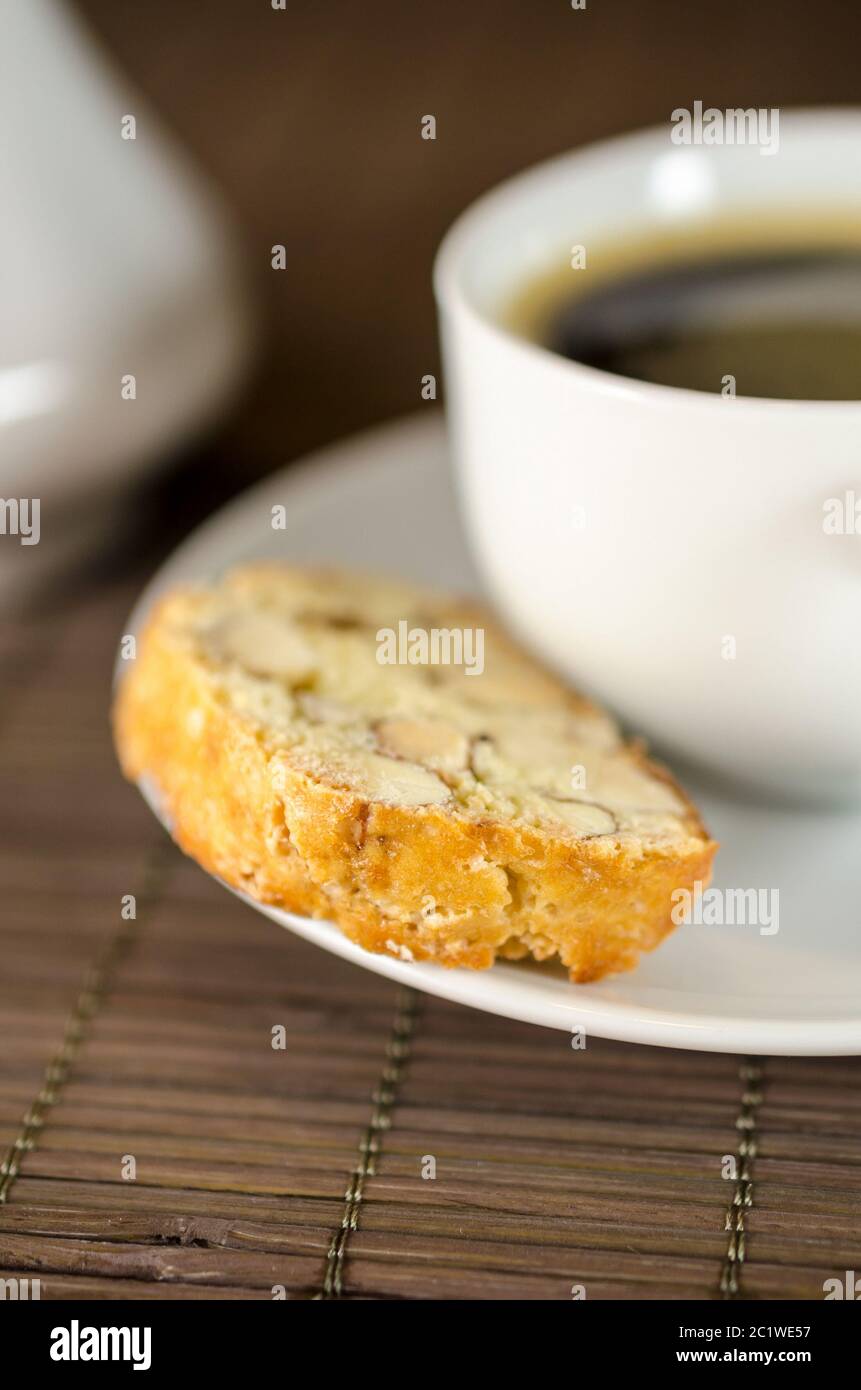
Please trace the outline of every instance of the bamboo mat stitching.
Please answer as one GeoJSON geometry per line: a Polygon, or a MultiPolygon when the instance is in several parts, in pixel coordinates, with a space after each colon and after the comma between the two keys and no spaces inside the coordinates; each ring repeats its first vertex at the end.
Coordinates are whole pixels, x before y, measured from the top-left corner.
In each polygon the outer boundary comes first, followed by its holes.
{"type": "Polygon", "coordinates": [[[0,1206],[6,1203],[13,1185],[20,1172],[25,1154],[35,1148],[51,1109],[59,1099],[94,1017],[111,992],[119,966],[135,942],[142,914],[159,900],[167,877],[171,848],[167,839],[160,839],[150,847],[142,873],[140,887],[136,895],[136,914],[134,918],[123,919],[119,928],[101,950],[85,975],[83,984],[65,1024],[62,1043],[47,1065],[40,1090],[22,1118],[20,1130],[0,1167],[0,1206]]]}
{"type": "Polygon", "coordinates": [[[328,1250],[322,1289],[317,1298],[328,1299],[341,1297],[343,1292],[345,1262],[350,1235],[357,1229],[360,1209],[367,1179],[375,1175],[375,1164],[382,1148],[382,1136],[391,1126],[391,1119],[399,1084],[410,1055],[418,1011],[417,998],[413,989],[404,989],[399,995],[390,1037],[386,1049],[386,1062],[381,1073],[380,1082],[373,1096],[374,1108],[369,1124],[359,1143],[359,1161],[351,1177],[345,1196],[345,1207],[340,1227],[335,1232],[328,1250]]]}
{"type": "Polygon", "coordinates": [[[740,1109],[735,1125],[742,1135],[736,1156],[737,1174],[731,1202],[726,1217],[726,1229],[729,1233],[728,1246],[720,1277],[719,1288],[721,1295],[727,1299],[739,1298],[741,1294],[741,1280],[746,1254],[745,1214],[753,1205],[753,1166],[757,1151],[757,1126],[763,1097],[764,1065],[756,1059],[746,1058],[742,1064],[739,1073],[743,1086],[740,1109]]]}
{"type": "MultiPolygon", "coordinates": [[[[0,1206],[23,1191],[28,1178],[26,1154],[43,1143],[40,1137],[68,1081],[73,1081],[92,1021],[105,1004],[114,988],[115,973],[138,934],[134,919],[124,924],[95,955],[63,1031],[61,1045],[48,1063],[37,1096],[21,1120],[18,1135],[0,1166],[0,1206]],[[19,1191],[13,1188],[20,1173],[23,1180],[19,1191]]],[[[745,1272],[750,1265],[746,1226],[754,1201],[753,1172],[762,1140],[762,1103],[766,1069],[772,1082],[781,1080],[780,1061],[747,1057],[738,1071],[743,1086],[735,1123],[738,1134],[735,1175],[725,1225],[728,1239],[717,1288],[706,1270],[703,1276],[720,1298],[736,1299],[750,1296],[742,1288],[758,1271],[745,1272]]],[[[395,1087],[402,1077],[409,1055],[414,1019],[414,1001],[408,998],[406,1009],[399,1003],[387,1050],[388,1065],[383,1070],[370,1124],[359,1146],[361,1159],[345,1198],[344,1220],[334,1234],[326,1258],[324,1291],[316,1297],[340,1297],[345,1285],[344,1266],[352,1231],[356,1231],[367,1179],[373,1177],[384,1129],[392,1128],[391,1112],[396,1104],[395,1087]]],[[[43,664],[45,653],[54,651],[55,631],[51,628],[50,639],[28,647],[29,658],[23,666],[15,656],[14,707],[26,705],[28,686],[43,664]]],[[[168,854],[167,840],[152,846],[142,874],[143,887],[138,894],[138,916],[158,902],[163,888],[152,874],[155,861],[168,854]]],[[[308,1289],[307,1275],[303,1272],[296,1285],[308,1289]]],[[[801,1297],[810,1291],[799,1284],[801,1297]]]]}

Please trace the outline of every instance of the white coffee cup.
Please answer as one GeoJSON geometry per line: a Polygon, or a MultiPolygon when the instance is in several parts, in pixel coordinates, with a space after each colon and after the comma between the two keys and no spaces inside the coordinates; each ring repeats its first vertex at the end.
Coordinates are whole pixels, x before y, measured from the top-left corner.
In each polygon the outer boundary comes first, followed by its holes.
{"type": "Polygon", "coordinates": [[[440,310],[449,424],[467,523],[492,597],[523,640],[578,684],[607,701],[628,727],[649,737],[658,747],[775,794],[839,801],[861,796],[861,402],[785,401],[691,391],[630,380],[575,363],[509,330],[500,315],[518,289],[579,247],[649,235],[678,219],[701,222],[732,215],[779,219],[821,206],[857,214],[861,240],[861,110],[781,112],[779,148],[766,153],[755,145],[675,145],[668,126],[609,141],[551,161],[506,183],[474,204],[449,231],[436,260],[435,283],[440,310]],[[845,508],[845,532],[833,534],[835,506],[845,508]]]}

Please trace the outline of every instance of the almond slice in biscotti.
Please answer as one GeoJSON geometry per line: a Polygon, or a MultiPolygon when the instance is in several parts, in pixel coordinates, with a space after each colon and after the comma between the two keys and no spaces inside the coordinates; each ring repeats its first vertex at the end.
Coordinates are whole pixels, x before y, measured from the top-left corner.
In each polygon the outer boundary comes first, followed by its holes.
{"type": "Polygon", "coordinates": [[[157,605],[119,690],[115,715],[118,750],[127,775],[155,784],[178,842],[206,868],[262,901],[333,921],[366,949],[453,966],[486,967],[500,956],[559,957],[577,982],[631,967],[671,929],[675,891],[708,882],[715,846],[683,792],[633,744],[625,743],[611,718],[533,663],[477,608],[387,580],[262,565],[246,567],[212,586],[176,592],[157,605]]]}

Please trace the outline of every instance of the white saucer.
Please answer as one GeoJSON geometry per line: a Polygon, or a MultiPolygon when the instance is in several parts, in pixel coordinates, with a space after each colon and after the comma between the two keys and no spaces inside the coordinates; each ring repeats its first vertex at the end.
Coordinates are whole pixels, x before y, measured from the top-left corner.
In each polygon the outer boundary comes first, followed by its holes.
{"type": "MultiPolygon", "coordinates": [[[[499,963],[486,972],[455,971],[368,954],[349,942],[334,926],[243,900],[281,925],[360,966],[421,990],[499,1015],[566,1030],[583,1027],[593,1035],[641,1043],[725,1052],[829,1055],[861,1053],[861,814],[802,811],[758,805],[709,792],[688,775],[683,779],[720,843],[715,884],[726,888],[779,889],[779,932],[763,936],[756,926],[682,926],[633,973],[575,988],[558,968],[525,963],[499,963]]],[[[403,575],[460,591],[479,590],[456,511],[441,420],[432,410],[334,447],[266,481],[218,513],[177,550],[142,596],[126,630],[135,630],[155,594],[170,583],[213,574],[243,559],[264,555],[309,562],[329,562],[403,575]],[[279,502],[286,507],[287,529],[273,531],[270,508],[279,502]]]]}

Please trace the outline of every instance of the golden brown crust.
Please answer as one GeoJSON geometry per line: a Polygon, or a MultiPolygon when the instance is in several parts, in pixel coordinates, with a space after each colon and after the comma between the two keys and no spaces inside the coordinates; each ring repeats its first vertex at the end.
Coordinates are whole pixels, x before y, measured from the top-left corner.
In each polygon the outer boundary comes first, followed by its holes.
{"type": "MultiPolygon", "coordinates": [[[[336,771],[315,765],[290,733],[273,731],[257,707],[242,709],[225,679],[187,635],[201,601],[195,594],[170,595],[156,607],[139,642],[138,656],[120,684],[115,710],[116,741],[124,771],[133,780],[149,778],[157,790],[177,842],[206,869],[263,902],[337,923],[348,936],[369,951],[480,969],[503,957],[560,958],[578,983],[632,967],[671,930],[672,891],[708,881],[716,846],[668,773],[649,762],[641,748],[631,744],[624,757],[667,785],[678,799],[678,833],[654,836],[628,833],[579,836],[552,825],[451,804],[399,805],[365,794],[336,771]]],[[[231,580],[234,594],[284,582],[295,572],[256,567],[231,580]]],[[[553,696],[580,712],[594,709],[529,664],[553,696]]],[[[501,640],[486,615],[472,607],[459,611],[482,623],[497,644],[501,640]]]]}

